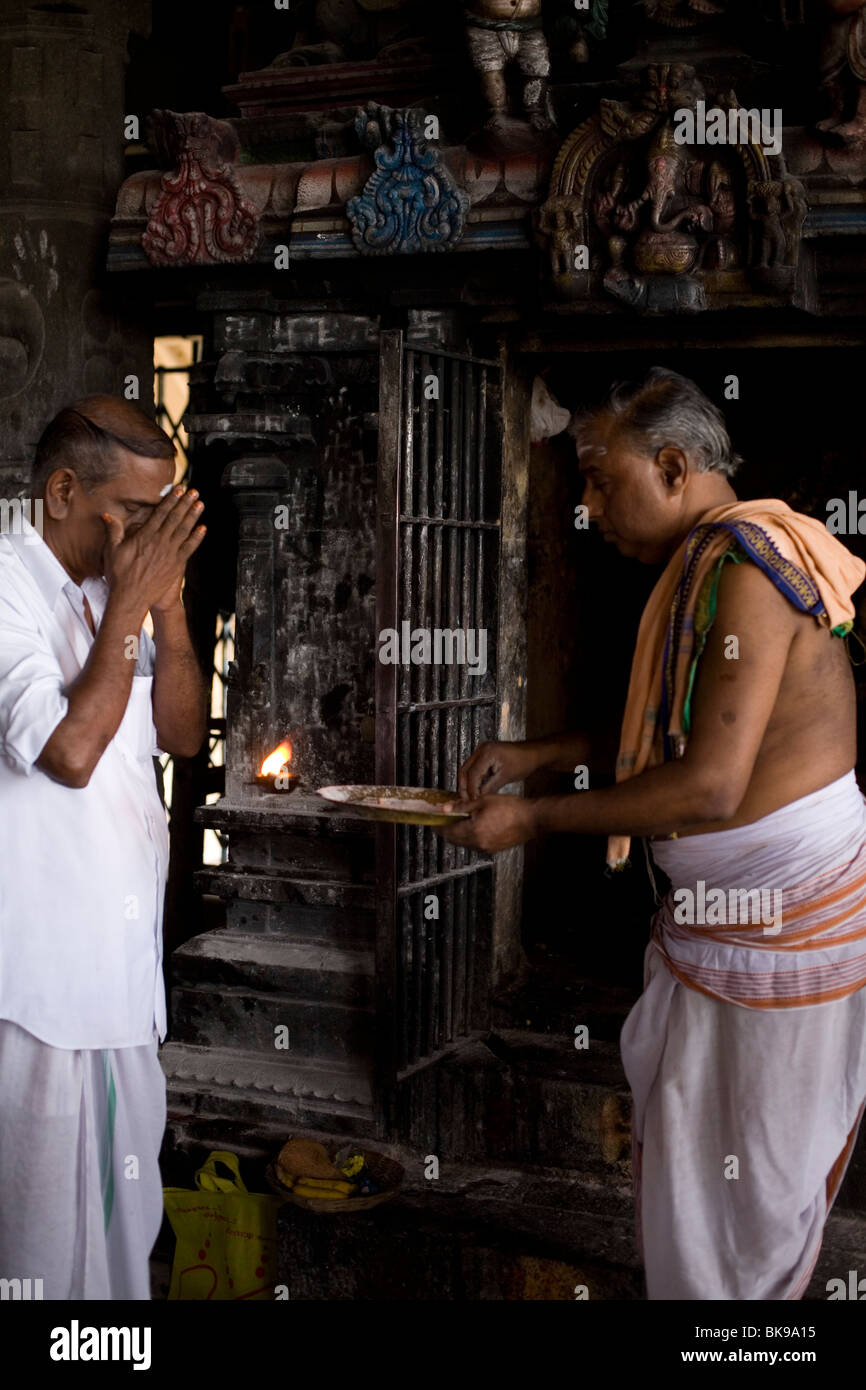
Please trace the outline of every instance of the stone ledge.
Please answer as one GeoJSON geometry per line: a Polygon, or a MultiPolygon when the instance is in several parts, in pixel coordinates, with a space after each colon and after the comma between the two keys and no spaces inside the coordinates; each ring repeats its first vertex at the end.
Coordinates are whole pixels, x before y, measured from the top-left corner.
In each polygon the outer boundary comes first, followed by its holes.
{"type": "Polygon", "coordinates": [[[235,1050],[168,1042],[160,1050],[159,1057],[170,1090],[178,1094],[190,1092],[193,1084],[206,1087],[209,1095],[245,1091],[257,1096],[265,1094],[276,1097],[300,1097],[368,1110],[372,1108],[372,1087],[370,1075],[361,1067],[352,1067],[309,1061],[265,1059],[256,1054],[244,1054],[235,1050]]]}

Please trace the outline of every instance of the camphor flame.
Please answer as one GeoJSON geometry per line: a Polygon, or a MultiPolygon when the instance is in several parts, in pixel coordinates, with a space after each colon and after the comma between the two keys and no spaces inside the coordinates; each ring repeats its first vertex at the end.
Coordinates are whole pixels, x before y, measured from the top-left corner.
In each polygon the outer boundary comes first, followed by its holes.
{"type": "Polygon", "coordinates": [[[279,774],[285,765],[290,764],[292,757],[292,750],[289,741],[284,741],[270,754],[264,760],[261,765],[260,776],[275,776],[279,774]]]}

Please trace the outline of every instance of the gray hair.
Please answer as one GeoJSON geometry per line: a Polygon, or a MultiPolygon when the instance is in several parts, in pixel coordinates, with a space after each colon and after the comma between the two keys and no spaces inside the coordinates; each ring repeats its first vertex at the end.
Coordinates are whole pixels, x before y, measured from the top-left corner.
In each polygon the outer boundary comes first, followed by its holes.
{"type": "Polygon", "coordinates": [[[625,435],[655,454],[666,445],[680,448],[701,472],[715,471],[731,478],[742,462],[741,456],[734,452],[722,412],[708,398],[693,381],[671,370],[654,366],[641,382],[619,382],[614,385],[601,406],[575,413],[568,430],[580,448],[588,428],[600,415],[611,415],[625,435]]]}

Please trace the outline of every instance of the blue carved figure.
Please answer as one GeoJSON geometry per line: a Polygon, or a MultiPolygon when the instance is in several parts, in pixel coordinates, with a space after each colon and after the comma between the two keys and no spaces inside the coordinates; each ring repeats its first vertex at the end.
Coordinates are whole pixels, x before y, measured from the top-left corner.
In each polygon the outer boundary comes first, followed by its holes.
{"type": "Polygon", "coordinates": [[[456,185],[449,171],[442,165],[438,151],[429,148],[421,130],[425,114],[412,108],[397,111],[371,103],[366,112],[360,112],[355,125],[364,143],[373,148],[376,168],[361,194],[349,200],[346,210],[356,248],[365,255],[409,254],[451,249],[461,238],[469,205],[468,195],[456,185]]]}

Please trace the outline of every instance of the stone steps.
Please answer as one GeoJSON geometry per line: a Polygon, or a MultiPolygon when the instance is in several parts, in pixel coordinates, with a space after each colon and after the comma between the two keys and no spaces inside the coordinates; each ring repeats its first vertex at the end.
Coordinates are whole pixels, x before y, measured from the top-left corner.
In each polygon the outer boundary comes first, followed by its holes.
{"type": "Polygon", "coordinates": [[[375,936],[375,887],[362,876],[352,879],[320,875],[314,869],[307,873],[292,873],[286,868],[280,871],[272,864],[234,868],[226,865],[196,871],[194,878],[199,891],[224,900],[228,924],[231,929],[282,938],[312,935],[323,938],[336,937],[370,944],[375,936]]]}
{"type": "Polygon", "coordinates": [[[268,934],[245,933],[224,929],[208,932],[190,939],[172,954],[172,977],[175,988],[242,987],[263,992],[370,1007],[373,1001],[374,955],[372,948],[350,941],[311,937],[300,940],[268,934]]]}
{"type": "Polygon", "coordinates": [[[354,1057],[370,1057],[373,1047],[374,1015],[372,1010],[363,1010],[343,1003],[261,992],[237,986],[214,987],[176,987],[172,992],[172,1034],[175,1041],[201,1046],[225,1047],[229,1041],[240,1051],[257,1053],[267,1060],[274,1054],[278,1028],[288,1028],[289,1050],[297,1056],[313,1059],[350,1062],[354,1057]]]}

